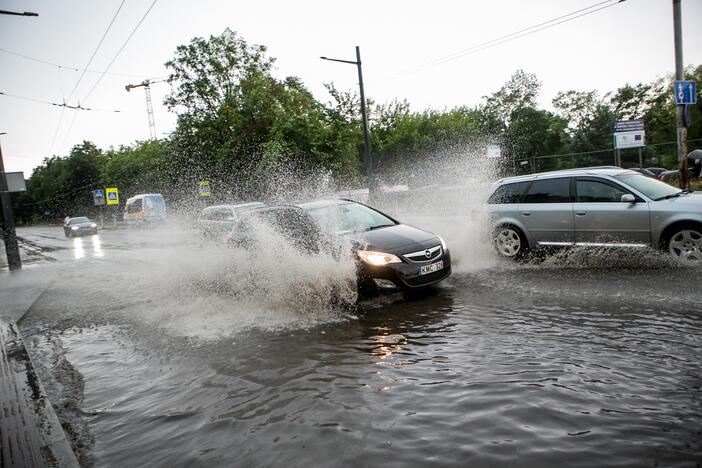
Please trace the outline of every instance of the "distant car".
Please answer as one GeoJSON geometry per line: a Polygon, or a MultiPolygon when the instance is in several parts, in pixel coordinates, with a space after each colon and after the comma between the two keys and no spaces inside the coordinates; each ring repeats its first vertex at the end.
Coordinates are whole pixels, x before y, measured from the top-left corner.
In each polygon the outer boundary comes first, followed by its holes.
{"type": "Polygon", "coordinates": [[[141,194],[128,198],[126,202],[123,218],[127,223],[128,226],[143,226],[153,224],[162,224],[166,218],[166,204],[162,194],[141,194]]]}
{"type": "Polygon", "coordinates": [[[658,167],[649,167],[645,169],[659,177],[660,173],[667,171],[669,169],[658,167]]]}
{"type": "Polygon", "coordinates": [[[667,171],[662,172],[658,175],[658,179],[669,184],[678,181],[680,178],[680,171],[678,170],[665,170],[667,171]]]}
{"type": "MultiPolygon", "coordinates": [[[[290,206],[264,208],[249,213],[247,217],[267,221],[285,236],[293,240],[302,252],[320,252],[334,243],[328,240],[338,236],[348,238],[352,246],[352,254],[356,263],[359,290],[363,294],[375,294],[383,291],[419,289],[440,282],[451,275],[451,260],[450,253],[443,239],[434,234],[399,222],[381,212],[366,205],[349,200],[341,199],[316,201],[290,206]]],[[[257,240],[245,226],[246,218],[239,227],[235,227],[230,237],[231,242],[249,247],[256,244],[257,240]]]]}
{"type": "Polygon", "coordinates": [[[242,214],[253,209],[265,207],[265,204],[260,202],[252,202],[252,203],[217,205],[204,208],[198,216],[197,225],[198,234],[202,239],[215,240],[221,241],[241,219],[242,214]]]}
{"type": "Polygon", "coordinates": [[[558,171],[502,179],[494,184],[488,203],[495,248],[500,255],[510,258],[521,258],[528,250],[544,246],[642,247],[649,246],[667,251],[680,260],[702,264],[702,195],[684,192],[672,186],[629,170],[614,167],[604,168],[588,168],[558,171]]]}
{"type": "Polygon", "coordinates": [[[63,229],[66,237],[72,237],[90,234],[97,234],[97,224],[86,217],[72,217],[74,218],[69,218],[64,222],[63,229]]]}
{"type": "Polygon", "coordinates": [[[656,174],[653,172],[647,169],[643,168],[630,168],[630,170],[637,172],[651,178],[657,178],[656,174]]]}

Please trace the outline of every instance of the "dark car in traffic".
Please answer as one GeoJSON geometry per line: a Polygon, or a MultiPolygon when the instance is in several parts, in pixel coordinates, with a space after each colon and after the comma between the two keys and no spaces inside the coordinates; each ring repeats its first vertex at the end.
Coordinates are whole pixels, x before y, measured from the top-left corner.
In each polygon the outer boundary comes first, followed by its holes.
{"type": "Polygon", "coordinates": [[[63,229],[66,237],[72,237],[90,234],[97,234],[97,224],[86,217],[72,217],[74,218],[69,218],[64,222],[63,229]]]}
{"type": "Polygon", "coordinates": [[[257,244],[255,232],[249,226],[253,219],[264,222],[289,239],[301,250],[307,252],[317,252],[327,250],[338,244],[333,241],[334,237],[348,239],[351,244],[351,252],[355,259],[359,291],[363,294],[373,294],[383,291],[419,289],[435,284],[449,277],[451,273],[451,257],[445,241],[437,235],[409,225],[403,224],[382,212],[363,204],[348,199],[316,201],[287,206],[270,207],[249,211],[246,216],[232,231],[228,237],[229,242],[251,248],[257,244]]]}

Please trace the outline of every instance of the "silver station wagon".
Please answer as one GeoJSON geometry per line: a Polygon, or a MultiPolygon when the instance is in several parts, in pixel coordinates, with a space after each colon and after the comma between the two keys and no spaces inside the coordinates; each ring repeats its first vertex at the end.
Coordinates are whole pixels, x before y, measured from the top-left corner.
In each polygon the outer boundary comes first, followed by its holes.
{"type": "Polygon", "coordinates": [[[702,262],[702,194],[684,192],[679,189],[636,172],[615,167],[597,167],[549,172],[501,179],[494,184],[488,202],[488,210],[493,229],[494,246],[501,256],[518,259],[528,251],[541,246],[607,246],[640,247],[650,246],[668,251],[676,257],[687,262],[702,262]]]}

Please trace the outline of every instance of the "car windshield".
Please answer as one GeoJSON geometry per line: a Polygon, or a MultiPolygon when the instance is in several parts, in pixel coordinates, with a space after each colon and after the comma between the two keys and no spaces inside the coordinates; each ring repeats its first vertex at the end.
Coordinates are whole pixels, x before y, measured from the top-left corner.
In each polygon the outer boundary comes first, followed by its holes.
{"type": "Polygon", "coordinates": [[[653,200],[661,199],[668,196],[676,194],[681,192],[681,190],[658,180],[648,177],[638,173],[626,173],[615,176],[615,178],[627,184],[653,200]]]}
{"type": "Polygon", "coordinates": [[[76,217],[78,218],[73,218],[68,221],[68,223],[69,225],[86,223],[92,222],[86,217],[76,217]]]}
{"type": "Polygon", "coordinates": [[[365,231],[387,226],[391,226],[396,224],[393,220],[374,210],[361,204],[353,203],[341,203],[311,208],[306,211],[325,229],[338,234],[343,234],[352,232],[365,231]]]}

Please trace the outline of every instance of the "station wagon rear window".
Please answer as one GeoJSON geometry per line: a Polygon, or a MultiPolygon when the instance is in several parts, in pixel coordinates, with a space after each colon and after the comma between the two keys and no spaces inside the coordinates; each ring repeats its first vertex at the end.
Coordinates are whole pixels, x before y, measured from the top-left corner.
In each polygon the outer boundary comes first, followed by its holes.
{"type": "Polygon", "coordinates": [[[487,203],[494,204],[504,204],[519,203],[530,183],[529,180],[525,182],[509,183],[498,187],[489,199],[487,203]]]}

